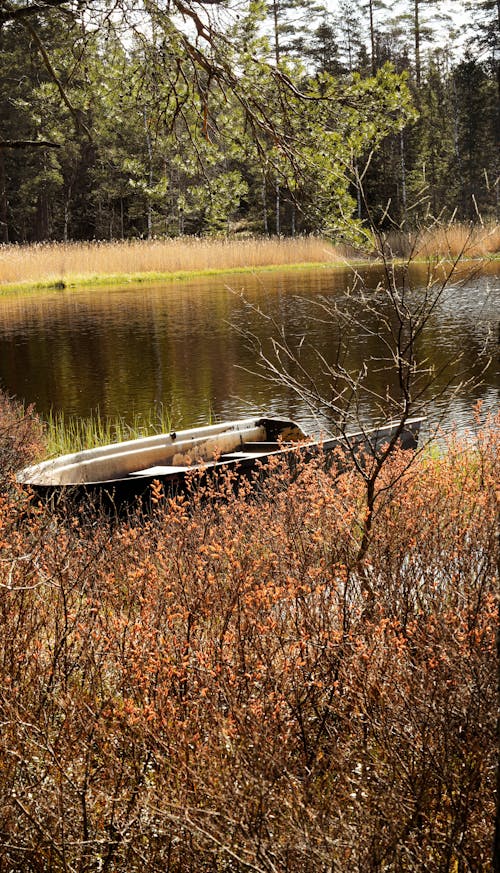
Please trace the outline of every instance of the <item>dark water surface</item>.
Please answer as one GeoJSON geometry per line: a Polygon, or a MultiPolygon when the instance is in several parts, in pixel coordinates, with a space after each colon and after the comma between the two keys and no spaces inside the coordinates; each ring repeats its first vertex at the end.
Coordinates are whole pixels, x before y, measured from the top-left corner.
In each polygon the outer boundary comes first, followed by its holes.
{"type": "MultiPolygon", "coordinates": [[[[315,304],[321,299],[352,307],[360,306],[359,300],[347,302],[344,296],[354,277],[348,268],[206,279],[159,286],[68,291],[0,298],[0,385],[10,393],[34,405],[43,416],[52,409],[83,418],[98,409],[103,416],[119,416],[130,422],[136,414],[149,416],[152,410],[163,405],[176,428],[263,412],[295,418],[311,430],[330,426],[330,414],[323,412],[316,420],[304,402],[284,386],[267,383],[255,374],[254,356],[239,331],[249,331],[265,345],[274,331],[270,318],[284,327],[293,345],[300,346],[301,364],[319,375],[317,349],[328,361],[334,358],[339,325],[318,318],[315,304]],[[269,318],[264,318],[252,307],[259,307],[269,318]]],[[[436,308],[420,345],[420,353],[439,373],[448,361],[462,355],[461,362],[437,377],[436,388],[441,393],[449,381],[456,385],[463,376],[477,376],[490,357],[481,385],[465,389],[450,401],[444,396],[429,403],[431,420],[443,415],[447,427],[453,422],[464,428],[472,419],[472,405],[480,398],[491,411],[498,407],[499,387],[497,366],[500,270],[497,264],[486,274],[449,288],[436,308]]],[[[346,364],[353,372],[368,362],[371,389],[382,395],[393,382],[392,375],[372,362],[383,352],[374,317],[372,336],[363,331],[351,336],[346,364]]],[[[380,270],[366,268],[362,277],[375,305],[387,313],[385,296],[374,290],[381,278],[380,270]]],[[[360,412],[367,422],[378,413],[375,403],[364,397],[360,412]]],[[[417,303],[425,276],[416,272],[412,276],[412,294],[417,303]]]]}

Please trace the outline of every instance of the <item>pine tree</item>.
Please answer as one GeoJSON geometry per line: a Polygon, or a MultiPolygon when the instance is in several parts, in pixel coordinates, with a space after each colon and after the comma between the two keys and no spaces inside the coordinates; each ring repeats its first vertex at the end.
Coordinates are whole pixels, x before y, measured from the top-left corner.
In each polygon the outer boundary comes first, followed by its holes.
{"type": "Polygon", "coordinates": [[[325,7],[317,0],[270,0],[267,6],[267,11],[272,24],[272,47],[273,59],[278,68],[285,57],[303,58],[307,52],[307,47],[316,22],[319,22],[325,13],[325,7]]]}
{"type": "Polygon", "coordinates": [[[340,54],[337,30],[335,24],[333,17],[329,14],[325,14],[322,20],[312,33],[308,41],[308,45],[305,53],[305,57],[312,62],[314,71],[318,74],[327,73],[333,76],[339,76],[345,71],[340,60],[340,54]]]}
{"type": "Polygon", "coordinates": [[[449,15],[444,12],[440,5],[431,0],[405,0],[406,11],[399,13],[399,0],[392,0],[392,9],[395,13],[395,22],[399,27],[401,36],[412,50],[414,80],[418,96],[418,90],[422,84],[424,61],[424,49],[432,45],[435,39],[449,27],[451,20],[449,15]]]}
{"type": "Polygon", "coordinates": [[[364,43],[361,11],[355,0],[339,0],[338,8],[337,25],[339,36],[339,43],[341,55],[341,59],[344,67],[349,73],[359,70],[361,58],[365,55],[366,51],[364,43]]]}
{"type": "Polygon", "coordinates": [[[382,24],[384,16],[387,12],[387,4],[382,0],[365,0],[362,6],[362,8],[368,20],[369,37],[370,47],[370,62],[372,75],[375,75],[377,69],[385,62],[378,57],[378,47],[383,26],[382,24]]]}
{"type": "Polygon", "coordinates": [[[482,64],[469,55],[454,69],[453,80],[455,92],[455,117],[456,129],[455,146],[457,171],[462,181],[460,206],[463,218],[477,221],[479,214],[483,217],[498,216],[498,183],[497,94],[496,83],[487,64],[482,64]]]}
{"type": "Polygon", "coordinates": [[[412,206],[412,217],[422,222],[446,214],[450,216],[456,208],[459,183],[456,173],[454,145],[453,97],[449,73],[441,63],[439,53],[435,53],[430,63],[425,79],[421,84],[419,106],[419,117],[411,131],[413,150],[411,168],[408,173],[408,198],[412,206]]]}

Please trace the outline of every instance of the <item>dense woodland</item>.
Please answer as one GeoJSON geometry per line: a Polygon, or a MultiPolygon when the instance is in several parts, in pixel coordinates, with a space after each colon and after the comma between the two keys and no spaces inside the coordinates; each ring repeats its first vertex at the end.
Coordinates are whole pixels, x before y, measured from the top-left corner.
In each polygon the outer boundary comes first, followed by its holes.
{"type": "Polygon", "coordinates": [[[375,221],[417,224],[437,215],[467,221],[498,220],[499,65],[498,56],[499,7],[496,0],[445,3],[420,0],[337,0],[326,6],[318,0],[228,0],[222,3],[161,0],[145,3],[48,0],[35,4],[22,0],[0,1],[0,242],[21,242],[237,233],[277,234],[322,233],[338,240],[353,235],[369,213],[375,221]]]}

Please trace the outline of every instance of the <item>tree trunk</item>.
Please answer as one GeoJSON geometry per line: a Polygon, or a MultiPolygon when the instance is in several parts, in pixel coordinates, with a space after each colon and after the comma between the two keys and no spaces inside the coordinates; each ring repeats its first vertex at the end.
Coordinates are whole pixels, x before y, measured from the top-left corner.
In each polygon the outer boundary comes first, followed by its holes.
{"type": "Polygon", "coordinates": [[[354,168],[356,183],[357,214],[358,219],[361,220],[362,216],[362,194],[361,183],[359,177],[358,163],[356,159],[354,164],[354,168]]]}
{"type": "Polygon", "coordinates": [[[35,221],[35,236],[38,241],[43,241],[49,239],[49,204],[47,195],[45,190],[42,190],[37,197],[37,201],[35,221]]]}
{"type": "Polygon", "coordinates": [[[263,226],[265,235],[269,237],[269,228],[267,212],[267,196],[266,181],[265,176],[263,176],[261,193],[262,193],[263,222],[263,226]]]}
{"type": "Polygon", "coordinates": [[[280,181],[276,180],[275,195],[275,211],[276,231],[276,235],[279,237],[281,233],[280,216],[280,187],[279,182],[280,181]]]}
{"type": "Polygon", "coordinates": [[[278,0],[273,0],[272,9],[273,20],[274,38],[274,50],[276,66],[278,67],[280,63],[280,52],[279,29],[279,5],[278,0]]]}
{"type": "MultiPolygon", "coordinates": [[[[147,119],[146,109],[144,107],[143,111],[144,127],[145,131],[148,160],[148,181],[149,187],[151,190],[153,183],[153,171],[152,148],[147,119]]],[[[152,237],[152,206],[150,196],[148,193],[147,200],[147,238],[149,241],[152,237]]]]}
{"type": "Polygon", "coordinates": [[[419,4],[420,0],[414,0],[414,33],[415,55],[415,72],[417,89],[420,89],[421,81],[420,49],[420,35],[419,12],[419,4]]]}
{"type": "Polygon", "coordinates": [[[4,243],[9,243],[8,213],[8,203],[6,185],[5,163],[3,151],[4,150],[0,149],[0,240],[4,243]]]}
{"type": "Polygon", "coordinates": [[[371,56],[371,68],[372,76],[376,76],[376,62],[375,39],[374,25],[373,4],[373,0],[369,0],[369,22],[370,34],[371,56]]]}
{"type": "Polygon", "coordinates": [[[72,190],[70,185],[66,192],[66,195],[64,199],[64,214],[63,237],[63,241],[67,243],[69,236],[69,227],[71,211],[70,207],[72,190]]]}
{"type": "Polygon", "coordinates": [[[401,197],[403,218],[406,218],[407,208],[406,176],[406,166],[405,151],[403,130],[400,133],[400,148],[401,170],[401,197]]]}

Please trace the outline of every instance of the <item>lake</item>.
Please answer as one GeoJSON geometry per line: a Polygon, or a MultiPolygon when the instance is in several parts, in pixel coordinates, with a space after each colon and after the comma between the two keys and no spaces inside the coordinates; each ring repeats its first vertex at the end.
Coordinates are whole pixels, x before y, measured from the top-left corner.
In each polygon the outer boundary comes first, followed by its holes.
{"type": "MultiPolygon", "coordinates": [[[[284,384],[270,383],[257,374],[249,336],[267,350],[280,325],[300,360],[293,365],[296,376],[302,366],[319,380],[321,391],[328,394],[328,381],[320,373],[335,360],[340,333],[338,318],[326,318],[317,304],[336,306],[355,315],[363,310],[359,294],[345,296],[354,279],[351,268],[235,275],[159,285],[60,291],[0,297],[0,385],[9,393],[34,405],[43,416],[52,410],[63,410],[67,415],[85,417],[94,411],[131,422],[137,414],[149,417],[153,409],[164,408],[176,429],[206,422],[247,416],[259,411],[294,418],[311,430],[331,427],[334,415],[323,407],[316,416],[304,401],[284,384]]],[[[488,272],[448,289],[434,310],[419,345],[420,354],[435,371],[434,400],[427,391],[428,411],[432,422],[441,418],[448,429],[454,421],[461,430],[472,421],[472,406],[481,398],[488,409],[497,410],[499,397],[497,359],[500,265],[492,264],[488,272]],[[451,399],[447,384],[456,387],[464,377],[477,379],[484,368],[481,383],[468,385],[451,399]]],[[[382,396],[395,389],[393,377],[385,362],[377,315],[368,331],[365,326],[350,335],[344,364],[352,373],[368,366],[367,393],[360,398],[358,414],[365,422],[381,416],[371,392],[382,396]]],[[[386,297],[376,287],[383,277],[380,268],[367,267],[361,272],[366,295],[375,310],[390,317],[386,297]]],[[[409,299],[414,307],[421,301],[425,267],[412,271],[409,299]]]]}

